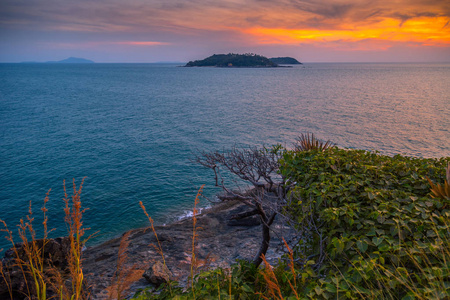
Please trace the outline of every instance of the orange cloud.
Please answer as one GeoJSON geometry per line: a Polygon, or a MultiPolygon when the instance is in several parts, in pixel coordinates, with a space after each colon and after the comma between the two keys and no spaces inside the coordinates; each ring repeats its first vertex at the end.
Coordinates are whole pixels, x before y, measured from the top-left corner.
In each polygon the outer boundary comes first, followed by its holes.
{"type": "Polygon", "coordinates": [[[413,42],[436,46],[450,46],[450,27],[447,25],[449,21],[447,17],[421,17],[409,20],[403,22],[392,18],[385,18],[380,22],[368,25],[360,25],[360,26],[349,24],[341,29],[316,29],[312,28],[302,29],[278,28],[270,28],[256,27],[244,29],[240,29],[243,33],[247,34],[255,38],[258,43],[263,44],[288,44],[311,43],[343,41],[354,42],[371,39],[400,42],[413,42]]]}
{"type": "Polygon", "coordinates": [[[95,51],[109,51],[108,45],[118,45],[134,51],[159,50],[163,46],[185,57],[184,47],[200,50],[223,52],[245,49],[293,49],[299,45],[348,51],[381,51],[397,47],[423,47],[444,54],[450,46],[450,11],[449,0],[283,0],[217,0],[154,0],[150,1],[134,0],[123,1],[91,0],[64,1],[44,0],[32,0],[22,1],[6,0],[0,11],[0,26],[5,36],[13,37],[27,43],[24,33],[29,34],[29,39],[39,44],[46,41],[59,44],[60,48],[91,49],[99,48],[95,51]]]}

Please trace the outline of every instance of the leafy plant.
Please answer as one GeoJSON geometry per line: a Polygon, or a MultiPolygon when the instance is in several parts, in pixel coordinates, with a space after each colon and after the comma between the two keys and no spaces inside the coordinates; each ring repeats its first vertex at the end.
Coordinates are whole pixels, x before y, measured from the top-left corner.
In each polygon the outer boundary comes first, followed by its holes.
{"type": "Polygon", "coordinates": [[[304,134],[302,133],[296,140],[296,141],[293,146],[295,151],[307,151],[312,150],[323,151],[331,147],[335,146],[336,145],[329,140],[325,142],[324,142],[316,138],[314,134],[310,133],[304,134]]]}
{"type": "Polygon", "coordinates": [[[168,283],[160,286],[157,291],[145,290],[141,290],[132,298],[137,300],[178,299],[184,299],[189,300],[194,298],[199,300],[210,299],[263,299],[256,288],[261,288],[261,285],[255,284],[255,280],[262,282],[262,278],[257,268],[251,263],[244,261],[240,261],[239,263],[232,266],[228,269],[224,268],[218,268],[211,270],[201,272],[194,276],[193,284],[188,290],[176,285],[176,281],[171,283],[171,292],[168,288],[168,283]]]}
{"type": "MultiPolygon", "coordinates": [[[[287,257],[282,258],[277,265],[270,266],[263,255],[264,268],[245,262],[232,266],[229,273],[222,269],[210,270],[196,275],[190,289],[175,288],[170,296],[179,299],[192,299],[194,290],[196,299],[331,299],[447,299],[450,295],[450,213],[443,198],[431,198],[427,177],[441,183],[445,177],[444,166],[448,165],[450,158],[427,159],[398,156],[391,157],[360,150],[348,150],[332,147],[325,151],[319,147],[312,150],[286,151],[280,162],[280,170],[290,186],[294,186],[284,211],[298,224],[300,243],[293,249],[288,248],[287,257]]],[[[163,287],[158,296],[152,293],[140,299],[163,299],[170,298],[163,287]]]]}
{"type": "Polygon", "coordinates": [[[296,196],[288,209],[290,214],[297,219],[302,239],[296,251],[304,255],[304,265],[312,261],[314,276],[305,274],[309,282],[304,292],[312,298],[323,298],[340,296],[348,298],[380,298],[395,299],[407,296],[414,290],[422,297],[437,296],[428,290],[450,295],[450,287],[448,283],[448,242],[450,234],[448,220],[450,213],[441,198],[430,198],[426,176],[440,182],[445,177],[444,166],[448,164],[450,158],[432,159],[411,158],[398,155],[391,157],[366,151],[329,148],[328,151],[315,150],[286,152],[281,165],[282,174],[297,186],[291,192],[296,196]],[[441,285],[435,286],[429,280],[429,270],[441,275],[434,279],[441,285]]]}

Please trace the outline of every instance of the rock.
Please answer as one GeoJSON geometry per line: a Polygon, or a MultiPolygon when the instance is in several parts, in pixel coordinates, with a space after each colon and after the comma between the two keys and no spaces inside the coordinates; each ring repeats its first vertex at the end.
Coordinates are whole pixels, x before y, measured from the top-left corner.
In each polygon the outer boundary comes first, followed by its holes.
{"type": "Polygon", "coordinates": [[[157,286],[157,287],[162,284],[168,282],[172,276],[172,274],[165,264],[159,261],[156,262],[156,263],[144,272],[143,277],[149,282],[157,286]]]}
{"type": "MultiPolygon", "coordinates": [[[[256,226],[260,221],[258,215],[251,216],[245,220],[231,220],[236,216],[240,216],[252,210],[248,206],[237,201],[226,201],[201,211],[197,218],[196,231],[198,238],[195,244],[195,254],[198,261],[208,268],[229,266],[235,263],[237,258],[251,260],[259,249],[261,241],[261,226],[256,226]]],[[[155,225],[161,248],[165,258],[166,265],[170,270],[162,282],[172,279],[176,279],[181,287],[186,287],[191,269],[192,235],[193,228],[192,219],[187,218],[161,226],[155,225]]],[[[91,300],[105,300],[109,297],[104,292],[104,286],[111,286],[111,276],[116,272],[117,260],[117,252],[120,245],[120,236],[102,244],[90,247],[83,252],[83,269],[86,281],[90,285],[91,300]]],[[[163,266],[158,247],[158,243],[152,230],[148,228],[132,230],[129,238],[130,244],[127,252],[129,265],[136,265],[141,272],[147,270],[146,275],[134,283],[130,288],[129,295],[133,295],[138,289],[144,289],[153,283],[151,277],[154,272],[147,269],[156,261],[161,261],[159,265],[163,266]]],[[[284,225],[283,218],[276,218],[271,228],[275,231],[270,242],[270,249],[276,250],[271,256],[267,256],[268,261],[272,264],[277,261],[279,256],[285,253],[285,249],[282,236],[288,241],[295,232],[290,232],[284,225]]]]}
{"type": "MultiPolygon", "coordinates": [[[[0,276],[0,299],[6,299],[10,298],[8,288],[13,289],[13,299],[25,299],[29,289],[29,293],[35,293],[33,280],[26,268],[24,268],[25,272],[17,265],[17,258],[14,249],[12,248],[5,252],[5,256],[0,262],[5,277],[0,276]],[[6,276],[8,282],[4,281],[6,276]],[[27,286],[26,281],[28,281],[28,289],[27,286]]],[[[67,266],[67,255],[70,250],[70,240],[67,236],[63,238],[46,239],[44,245],[44,239],[36,240],[37,247],[40,249],[44,248],[44,268],[56,268],[63,271],[67,266]]],[[[18,256],[20,261],[28,261],[23,244],[17,244],[16,247],[18,256]]],[[[49,290],[49,294],[51,295],[51,291],[49,290]]]]}
{"type": "MultiPolygon", "coordinates": [[[[53,239],[46,239],[44,247],[44,240],[42,239],[36,240],[36,244],[37,248],[42,249],[43,247],[44,259],[44,265],[47,266],[50,264],[54,267],[61,268],[65,268],[67,265],[67,256],[70,251],[70,241],[69,237],[61,237],[53,239]]],[[[4,256],[3,263],[6,265],[14,260],[16,256],[13,248],[6,251],[4,256]]],[[[20,260],[27,261],[27,257],[22,243],[18,243],[16,246],[17,252],[20,260]]]]}
{"type": "Polygon", "coordinates": [[[261,220],[259,215],[255,216],[253,216],[241,219],[232,219],[228,221],[227,225],[230,226],[239,226],[248,227],[257,226],[261,225],[261,220]]]}

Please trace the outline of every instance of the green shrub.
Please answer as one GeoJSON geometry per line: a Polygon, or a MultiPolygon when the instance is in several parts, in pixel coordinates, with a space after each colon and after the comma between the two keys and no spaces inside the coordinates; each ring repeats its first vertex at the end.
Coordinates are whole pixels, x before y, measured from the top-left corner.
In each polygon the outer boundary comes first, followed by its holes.
{"type": "Polygon", "coordinates": [[[398,155],[391,157],[360,150],[346,150],[333,148],[305,151],[286,151],[281,162],[281,172],[292,186],[290,200],[285,211],[295,222],[299,232],[300,242],[289,256],[282,258],[276,266],[256,269],[252,264],[241,262],[229,270],[219,269],[203,272],[195,276],[192,288],[182,288],[171,282],[171,288],[161,287],[157,292],[143,291],[135,299],[446,299],[450,298],[450,215],[448,199],[444,197],[432,197],[427,177],[436,184],[444,183],[446,176],[445,168],[450,161],[449,157],[438,159],[411,158],[398,155]]]}
{"type": "Polygon", "coordinates": [[[155,300],[160,299],[196,299],[200,300],[209,299],[262,299],[258,292],[262,285],[257,283],[262,281],[258,270],[251,262],[241,261],[228,269],[219,268],[201,272],[194,277],[193,283],[193,287],[185,288],[180,287],[177,282],[173,281],[161,286],[156,291],[148,290],[140,290],[134,297],[135,300],[151,299],[155,300]]]}
{"type": "Polygon", "coordinates": [[[296,220],[303,238],[297,252],[306,257],[315,272],[303,276],[311,278],[304,294],[311,298],[326,298],[333,297],[378,299],[441,298],[450,297],[450,281],[449,277],[450,263],[449,245],[450,237],[450,213],[444,199],[431,197],[427,177],[436,182],[445,182],[445,170],[450,158],[433,159],[411,158],[398,155],[391,157],[360,150],[345,150],[334,147],[323,151],[287,151],[281,163],[281,171],[296,187],[291,191],[293,200],[287,212],[296,220]]]}

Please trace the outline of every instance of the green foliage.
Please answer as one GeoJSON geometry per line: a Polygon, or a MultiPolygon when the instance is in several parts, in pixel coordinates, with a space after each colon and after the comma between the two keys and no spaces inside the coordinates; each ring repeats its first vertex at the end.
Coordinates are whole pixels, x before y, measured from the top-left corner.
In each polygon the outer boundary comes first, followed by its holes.
{"type": "Polygon", "coordinates": [[[293,201],[287,212],[297,221],[304,234],[303,244],[296,250],[306,257],[318,257],[323,253],[324,259],[313,266],[319,275],[311,280],[304,292],[312,298],[324,298],[340,296],[344,298],[376,298],[399,299],[409,296],[419,298],[432,297],[436,299],[450,297],[450,252],[450,212],[446,207],[448,200],[430,197],[430,188],[427,177],[436,182],[443,182],[445,178],[445,168],[450,158],[432,159],[411,158],[398,155],[391,157],[360,150],[345,150],[334,147],[323,151],[287,151],[281,163],[282,174],[295,184],[293,201]]]}
{"type": "Polygon", "coordinates": [[[258,269],[252,264],[248,262],[242,261],[238,264],[234,265],[229,269],[218,268],[213,270],[205,271],[195,275],[193,288],[182,289],[177,282],[171,282],[161,286],[156,290],[141,290],[132,298],[137,300],[150,299],[154,300],[161,299],[220,299],[262,299],[258,294],[257,288],[261,286],[256,282],[260,281],[258,269]]]}
{"type": "Polygon", "coordinates": [[[218,269],[200,273],[195,277],[193,289],[173,286],[169,289],[162,287],[157,291],[143,291],[134,299],[194,299],[193,290],[197,299],[280,299],[287,299],[450,299],[450,215],[448,199],[440,197],[433,198],[427,178],[438,184],[446,180],[445,168],[450,161],[449,157],[438,159],[411,158],[398,155],[391,157],[360,150],[346,150],[333,147],[327,149],[285,151],[279,148],[272,150],[282,155],[280,173],[293,185],[291,201],[284,212],[297,222],[302,239],[293,252],[293,258],[283,257],[273,269],[273,277],[268,277],[268,273],[245,262],[232,266],[231,270],[218,269]]]}

